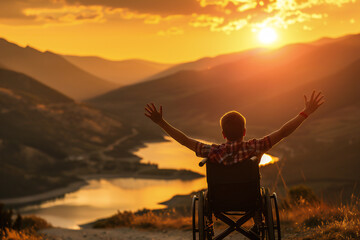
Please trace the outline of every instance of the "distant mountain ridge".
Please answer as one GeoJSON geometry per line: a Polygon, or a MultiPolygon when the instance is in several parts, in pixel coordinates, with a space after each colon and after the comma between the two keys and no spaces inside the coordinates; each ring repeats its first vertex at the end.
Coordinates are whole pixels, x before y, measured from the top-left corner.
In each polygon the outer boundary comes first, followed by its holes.
{"type": "MultiPolygon", "coordinates": [[[[353,35],[341,40],[317,46],[309,44],[295,44],[271,51],[263,51],[256,53],[245,54],[240,60],[216,66],[210,69],[199,71],[181,71],[169,76],[121,88],[89,100],[92,104],[115,113],[127,114],[126,109],[134,109],[129,113],[130,118],[142,114],[142,108],[145,103],[154,101],[163,104],[167,107],[172,108],[176,106],[177,110],[173,117],[181,122],[191,115],[190,110],[210,119],[217,119],[225,110],[240,109],[259,101],[291,90],[305,84],[335,73],[345,68],[360,56],[360,35],[353,35]]],[[[273,119],[273,123],[280,122],[273,119]]]]}
{"type": "Polygon", "coordinates": [[[256,55],[256,54],[266,50],[267,49],[257,48],[258,49],[253,49],[236,53],[223,54],[212,57],[205,57],[197,60],[184,63],[178,64],[152,76],[148,78],[150,80],[165,77],[176,73],[181,71],[194,70],[200,71],[209,69],[219,65],[237,61],[248,57],[252,55],[256,55]]]}
{"type": "Polygon", "coordinates": [[[0,64],[6,68],[9,69],[26,74],[38,80],[46,85],[55,89],[68,96],[77,100],[89,98],[106,92],[117,87],[117,85],[94,76],[80,69],[67,61],[62,57],[51,52],[41,52],[28,46],[24,48],[0,38],[0,64]]]}
{"type": "Polygon", "coordinates": [[[175,64],[166,64],[154,62],[138,59],[133,59],[117,61],[113,61],[94,56],[76,56],[64,55],[63,57],[70,62],[80,68],[96,76],[107,80],[120,86],[128,85],[143,81],[149,77],[170,67],[175,64]]]}

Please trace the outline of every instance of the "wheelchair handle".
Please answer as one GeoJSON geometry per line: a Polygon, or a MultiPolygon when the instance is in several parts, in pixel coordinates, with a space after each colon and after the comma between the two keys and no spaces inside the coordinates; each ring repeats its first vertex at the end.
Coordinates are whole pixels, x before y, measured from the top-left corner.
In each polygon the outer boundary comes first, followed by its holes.
{"type": "MultiPolygon", "coordinates": [[[[202,167],[207,163],[208,159],[209,158],[205,158],[199,162],[199,166],[202,167]]],[[[259,160],[258,159],[258,157],[256,156],[254,156],[250,158],[250,160],[255,161],[259,160]]]]}
{"type": "Polygon", "coordinates": [[[199,166],[202,167],[205,165],[208,159],[206,158],[205,158],[199,162],[199,166]]]}

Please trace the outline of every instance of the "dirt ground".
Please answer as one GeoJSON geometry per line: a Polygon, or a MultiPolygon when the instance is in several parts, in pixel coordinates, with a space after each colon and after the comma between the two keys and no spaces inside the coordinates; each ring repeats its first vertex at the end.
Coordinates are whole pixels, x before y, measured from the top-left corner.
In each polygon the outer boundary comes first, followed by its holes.
{"type": "MultiPolygon", "coordinates": [[[[176,230],[147,230],[127,228],[109,229],[90,229],[76,230],[55,228],[41,230],[41,233],[45,235],[45,240],[187,240],[192,239],[192,231],[176,230]]],[[[244,240],[247,239],[237,232],[234,232],[225,239],[230,240],[244,240]]],[[[285,234],[282,239],[302,239],[301,234],[297,233],[290,233],[285,234]]]]}

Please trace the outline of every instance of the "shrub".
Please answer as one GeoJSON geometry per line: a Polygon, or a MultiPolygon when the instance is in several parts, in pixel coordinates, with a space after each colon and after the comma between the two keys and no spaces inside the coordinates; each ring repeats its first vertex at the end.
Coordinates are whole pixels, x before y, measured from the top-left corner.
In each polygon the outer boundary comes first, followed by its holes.
{"type": "Polygon", "coordinates": [[[290,205],[295,205],[314,204],[319,202],[318,198],[316,196],[313,192],[312,189],[304,185],[298,185],[300,186],[295,186],[291,188],[290,189],[288,192],[288,200],[290,205]]]}
{"type": "Polygon", "coordinates": [[[45,220],[39,217],[33,215],[31,216],[27,216],[22,218],[22,222],[21,227],[23,229],[35,230],[36,231],[46,228],[50,228],[53,226],[45,220]]]}
{"type": "Polygon", "coordinates": [[[175,209],[168,209],[161,211],[154,211],[145,209],[135,213],[126,211],[122,212],[118,211],[118,213],[114,215],[107,219],[100,220],[93,225],[93,228],[105,228],[128,227],[133,227],[151,229],[189,229],[191,228],[191,218],[183,216],[182,213],[178,213],[175,209]]]}

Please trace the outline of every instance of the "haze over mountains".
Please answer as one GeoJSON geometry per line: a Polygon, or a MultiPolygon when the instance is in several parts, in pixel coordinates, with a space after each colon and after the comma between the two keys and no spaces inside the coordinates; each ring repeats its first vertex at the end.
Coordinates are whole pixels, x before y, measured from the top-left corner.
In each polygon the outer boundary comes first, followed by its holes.
{"type": "Polygon", "coordinates": [[[64,58],[76,66],[92,74],[97,77],[105,79],[120,86],[130,85],[144,80],[174,65],[172,64],[165,64],[142,60],[135,59],[118,61],[113,61],[104,59],[99,57],[91,56],[83,57],[85,56],[76,56],[64,55],[64,58]]]}
{"type": "Polygon", "coordinates": [[[254,49],[243,52],[233,53],[220,55],[213,57],[207,57],[203,58],[193,61],[180,64],[178,64],[163,71],[153,75],[148,79],[155,79],[160,78],[174,74],[180,71],[189,70],[204,70],[209,69],[215,66],[240,60],[264,51],[266,50],[264,49],[258,48],[260,49],[254,49]]]}
{"type": "Polygon", "coordinates": [[[9,42],[4,39],[0,39],[0,64],[8,69],[9,69],[26,74],[76,100],[89,98],[106,92],[117,87],[118,85],[92,75],[80,69],[67,61],[62,57],[51,52],[41,52],[28,46],[24,48],[9,42]]]}

